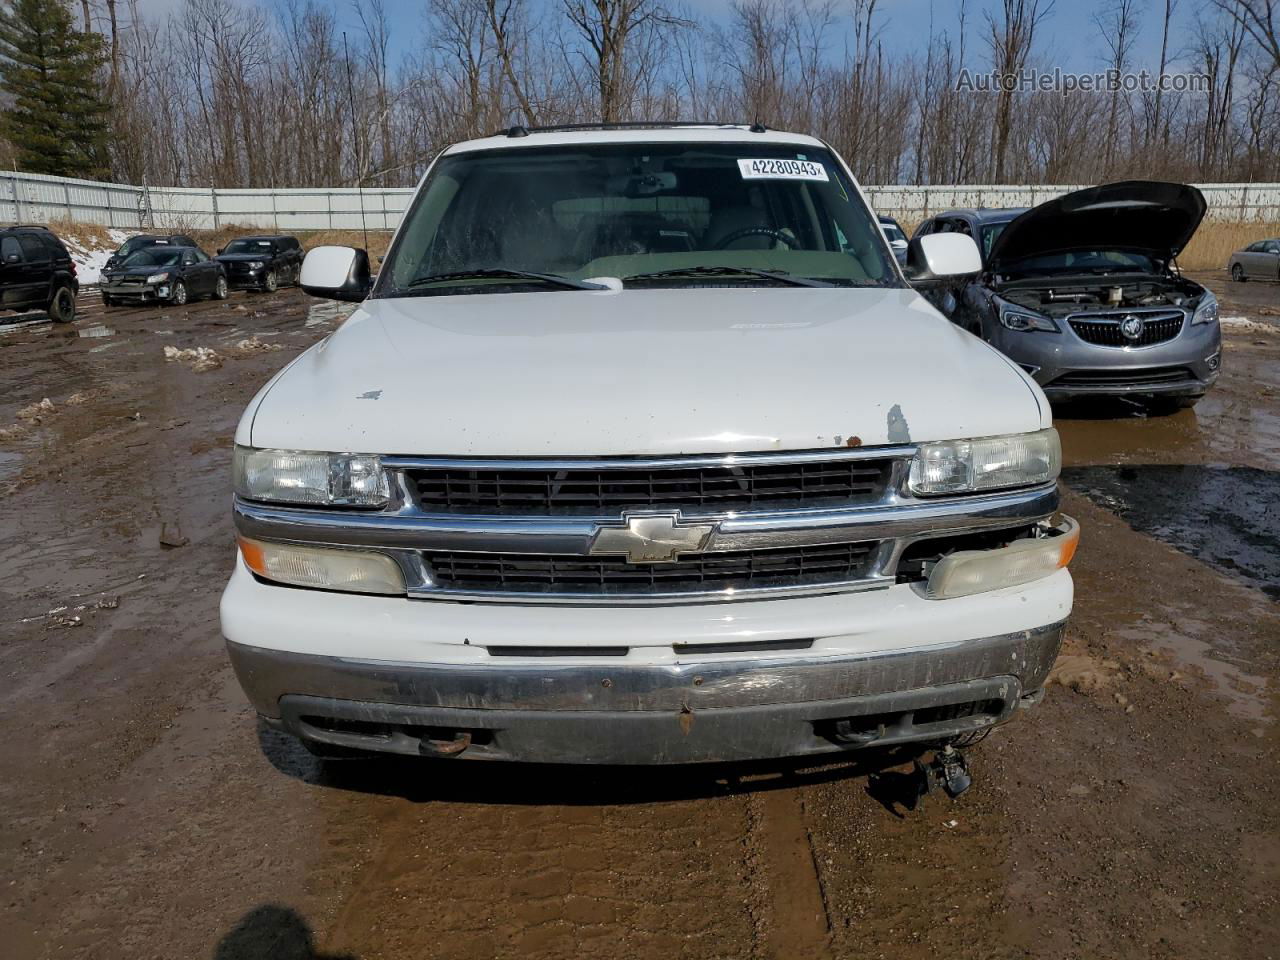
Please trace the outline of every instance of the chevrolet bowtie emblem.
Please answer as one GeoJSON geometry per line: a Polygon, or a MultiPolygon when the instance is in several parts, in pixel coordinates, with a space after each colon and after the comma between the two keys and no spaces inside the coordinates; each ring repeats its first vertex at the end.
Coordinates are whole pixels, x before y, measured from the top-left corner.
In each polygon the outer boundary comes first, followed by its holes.
{"type": "Polygon", "coordinates": [[[596,555],[625,555],[630,563],[653,563],[672,562],[682,553],[700,551],[716,528],[716,524],[679,524],[677,513],[664,515],[628,516],[624,527],[599,527],[592,541],[589,553],[596,555]]]}

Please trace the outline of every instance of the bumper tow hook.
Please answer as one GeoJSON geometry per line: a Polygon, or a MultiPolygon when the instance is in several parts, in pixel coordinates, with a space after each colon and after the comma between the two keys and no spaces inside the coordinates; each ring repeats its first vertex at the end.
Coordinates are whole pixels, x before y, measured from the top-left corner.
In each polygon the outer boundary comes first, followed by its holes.
{"type": "Polygon", "coordinates": [[[923,798],[941,787],[951,799],[957,798],[971,786],[972,778],[963,755],[949,743],[942,750],[937,752],[927,763],[916,758],[914,765],[919,781],[919,797],[923,798]]]}
{"type": "Polygon", "coordinates": [[[419,748],[422,754],[427,756],[442,757],[456,756],[468,748],[472,742],[472,733],[464,732],[456,738],[449,740],[440,740],[432,739],[426,736],[422,737],[419,742],[419,748]]]}

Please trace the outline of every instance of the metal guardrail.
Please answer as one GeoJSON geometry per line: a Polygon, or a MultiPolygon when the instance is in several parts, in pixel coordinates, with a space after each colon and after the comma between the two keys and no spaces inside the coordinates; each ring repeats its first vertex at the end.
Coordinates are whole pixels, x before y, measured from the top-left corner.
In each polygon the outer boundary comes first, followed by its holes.
{"type": "MultiPolygon", "coordinates": [[[[68,220],[132,230],[165,227],[176,229],[214,229],[231,224],[282,231],[348,230],[366,225],[373,230],[394,230],[413,193],[413,188],[335,188],[225,189],[141,186],[13,172],[0,172],[0,221],[41,223],[68,220]]],[[[955,207],[1009,207],[1032,206],[1076,189],[1081,185],[885,185],[863,187],[876,211],[914,220],[955,207]]],[[[1280,223],[1280,183],[1197,184],[1208,200],[1210,220],[1280,223]]]]}

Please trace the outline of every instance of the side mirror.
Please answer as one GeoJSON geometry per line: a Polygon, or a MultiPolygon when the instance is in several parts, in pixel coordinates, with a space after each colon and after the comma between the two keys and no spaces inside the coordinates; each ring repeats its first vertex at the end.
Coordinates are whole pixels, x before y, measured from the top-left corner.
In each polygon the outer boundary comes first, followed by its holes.
{"type": "Polygon", "coordinates": [[[915,237],[908,243],[905,276],[911,283],[926,285],[974,275],[981,271],[981,259],[977,246],[971,237],[961,233],[942,233],[915,237]]]}
{"type": "Polygon", "coordinates": [[[215,255],[222,255],[223,251],[224,251],[225,247],[220,247],[215,250],[215,255]]]}
{"type": "Polygon", "coordinates": [[[17,254],[10,254],[4,258],[6,263],[16,263],[21,262],[21,256],[17,254]]]}
{"type": "Polygon", "coordinates": [[[343,246],[318,246],[307,253],[301,268],[299,282],[304,292],[317,297],[343,301],[360,302],[366,298],[372,286],[369,257],[366,250],[343,246]]]}

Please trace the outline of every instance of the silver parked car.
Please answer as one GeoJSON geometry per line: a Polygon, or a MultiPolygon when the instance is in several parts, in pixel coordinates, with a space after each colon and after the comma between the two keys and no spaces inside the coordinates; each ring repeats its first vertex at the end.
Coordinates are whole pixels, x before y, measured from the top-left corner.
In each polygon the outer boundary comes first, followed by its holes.
{"type": "Polygon", "coordinates": [[[1259,240],[1232,254],[1228,264],[1228,269],[1234,281],[1243,282],[1249,279],[1280,280],[1280,239],[1259,240]]]}
{"type": "Polygon", "coordinates": [[[932,299],[958,324],[979,335],[1015,361],[1039,383],[1050,400],[1123,395],[1148,399],[1158,407],[1193,406],[1217,379],[1222,351],[1217,299],[1208,289],[1180,275],[1174,262],[1200,224],[1207,206],[1201,193],[1190,185],[1130,180],[1078,191],[1037,206],[1006,222],[984,252],[983,273],[958,290],[936,294],[932,299]]]}

